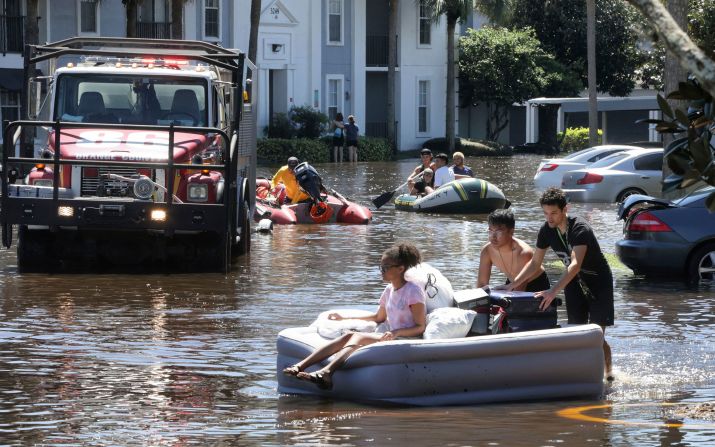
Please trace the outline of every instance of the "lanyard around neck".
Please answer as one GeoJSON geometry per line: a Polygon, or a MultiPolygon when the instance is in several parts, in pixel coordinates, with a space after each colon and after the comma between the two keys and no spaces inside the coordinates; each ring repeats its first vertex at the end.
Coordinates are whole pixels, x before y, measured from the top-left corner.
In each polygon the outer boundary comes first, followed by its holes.
{"type": "Polygon", "coordinates": [[[567,228],[566,233],[562,234],[559,228],[557,226],[555,229],[559,238],[563,244],[565,248],[569,251],[571,251],[571,249],[568,243],[568,222],[567,224],[567,228]]]}

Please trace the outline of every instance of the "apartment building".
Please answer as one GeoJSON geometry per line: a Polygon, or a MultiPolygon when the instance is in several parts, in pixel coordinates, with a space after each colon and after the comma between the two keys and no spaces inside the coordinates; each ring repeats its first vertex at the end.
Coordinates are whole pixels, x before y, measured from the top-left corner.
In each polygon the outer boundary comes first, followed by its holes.
{"type": "MultiPolygon", "coordinates": [[[[387,60],[389,39],[394,38],[397,45],[396,94],[396,135],[398,147],[403,150],[418,148],[426,139],[445,136],[444,108],[446,103],[446,21],[430,22],[425,9],[412,1],[401,1],[396,36],[388,36],[389,5],[383,0],[264,0],[262,4],[255,72],[251,74],[258,100],[256,131],[260,137],[274,114],[288,112],[292,106],[310,106],[333,118],[340,111],[345,117],[354,114],[363,135],[382,137],[387,135],[387,60]]],[[[126,35],[127,13],[122,1],[76,0],[38,0],[38,22],[40,42],[51,42],[75,36],[121,37],[126,35]]],[[[201,40],[247,51],[250,25],[250,0],[192,0],[183,3],[182,32],[184,39],[201,40]]],[[[19,119],[19,97],[22,86],[22,53],[28,0],[0,0],[3,8],[0,29],[0,119],[19,119]]],[[[171,0],[144,0],[136,10],[136,36],[146,38],[171,38],[171,0]]]]}

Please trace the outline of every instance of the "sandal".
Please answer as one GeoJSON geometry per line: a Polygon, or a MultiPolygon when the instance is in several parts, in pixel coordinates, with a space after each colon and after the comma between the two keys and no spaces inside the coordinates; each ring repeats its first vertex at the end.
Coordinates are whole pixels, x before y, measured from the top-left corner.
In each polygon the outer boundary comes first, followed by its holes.
{"type": "Polygon", "coordinates": [[[294,365],[287,367],[282,370],[283,374],[290,376],[296,376],[302,371],[298,365],[294,365]]]}
{"type": "Polygon", "coordinates": [[[309,381],[317,385],[319,389],[325,390],[329,390],[333,387],[331,376],[326,372],[321,371],[317,371],[311,373],[301,372],[295,377],[300,378],[298,379],[309,381]]]}

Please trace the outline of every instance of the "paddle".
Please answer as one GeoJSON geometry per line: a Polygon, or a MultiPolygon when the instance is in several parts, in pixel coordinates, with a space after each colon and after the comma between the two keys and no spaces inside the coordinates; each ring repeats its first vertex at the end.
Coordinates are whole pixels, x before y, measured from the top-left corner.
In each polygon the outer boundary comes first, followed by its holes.
{"type": "Polygon", "coordinates": [[[372,200],[372,202],[375,206],[377,210],[378,209],[385,204],[390,201],[396,192],[408,184],[411,179],[415,181],[423,175],[423,172],[420,173],[414,177],[410,179],[393,190],[392,191],[388,191],[384,193],[372,200]]]}

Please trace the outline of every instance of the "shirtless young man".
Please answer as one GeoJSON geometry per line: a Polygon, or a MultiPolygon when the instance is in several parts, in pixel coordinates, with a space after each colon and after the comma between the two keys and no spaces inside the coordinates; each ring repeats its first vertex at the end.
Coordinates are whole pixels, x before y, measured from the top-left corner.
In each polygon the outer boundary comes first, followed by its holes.
{"type": "MultiPolygon", "coordinates": [[[[515,220],[512,211],[501,209],[493,212],[488,216],[489,234],[489,242],[482,247],[478,275],[477,287],[482,287],[489,284],[492,266],[496,266],[507,278],[507,284],[513,281],[522,270],[532,259],[534,252],[530,246],[520,239],[513,237],[515,224],[515,220]]],[[[544,290],[551,286],[548,277],[542,267],[535,272],[525,284],[513,290],[524,290],[532,292],[544,290]]]]}

